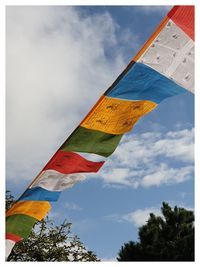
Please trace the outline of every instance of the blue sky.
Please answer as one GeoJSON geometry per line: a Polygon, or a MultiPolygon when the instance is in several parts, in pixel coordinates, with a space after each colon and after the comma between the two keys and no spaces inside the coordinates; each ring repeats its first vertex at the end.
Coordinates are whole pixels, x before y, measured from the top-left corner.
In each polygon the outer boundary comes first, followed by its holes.
{"type": "MultiPolygon", "coordinates": [[[[84,6],[80,7],[7,7],[7,104],[6,108],[7,116],[7,146],[7,188],[17,197],[21,194],[39,171],[92,107],[99,97],[122,71],[140,47],[144,43],[167,12],[171,7],[125,6],[115,7],[103,6],[84,6]]],[[[131,133],[125,135],[120,145],[99,173],[95,175],[88,175],[88,179],[63,192],[59,201],[53,205],[50,217],[59,223],[66,219],[73,223],[72,231],[78,235],[86,247],[96,253],[99,258],[113,261],[122,244],[130,240],[137,240],[137,234],[138,226],[145,222],[150,211],[159,214],[159,208],[164,200],[171,204],[193,209],[194,205],[193,155],[194,121],[194,98],[192,94],[188,93],[165,100],[152,112],[140,120],[131,133]]]]}

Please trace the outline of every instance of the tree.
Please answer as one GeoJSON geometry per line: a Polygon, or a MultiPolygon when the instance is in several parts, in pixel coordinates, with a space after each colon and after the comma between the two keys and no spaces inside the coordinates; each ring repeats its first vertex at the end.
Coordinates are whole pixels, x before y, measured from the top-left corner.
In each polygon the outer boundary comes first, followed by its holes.
{"type": "Polygon", "coordinates": [[[176,205],[173,210],[167,203],[163,202],[163,205],[161,209],[163,216],[155,216],[152,212],[146,224],[139,228],[139,242],[130,241],[122,246],[118,254],[117,260],[120,261],[194,261],[194,215],[193,211],[190,211],[183,208],[178,208],[176,205]]]}
{"type": "MultiPolygon", "coordinates": [[[[87,251],[83,244],[77,236],[72,235],[71,230],[71,223],[65,221],[60,225],[55,225],[53,221],[47,217],[39,222],[37,222],[30,235],[28,239],[18,242],[13,249],[7,260],[8,261],[99,261],[96,256],[92,251],[87,251]]],[[[15,200],[9,191],[7,191],[6,198],[6,207],[9,208],[15,200]]]]}
{"type": "Polygon", "coordinates": [[[7,210],[11,207],[14,202],[14,198],[9,190],[7,190],[6,193],[6,210],[7,210]]]}

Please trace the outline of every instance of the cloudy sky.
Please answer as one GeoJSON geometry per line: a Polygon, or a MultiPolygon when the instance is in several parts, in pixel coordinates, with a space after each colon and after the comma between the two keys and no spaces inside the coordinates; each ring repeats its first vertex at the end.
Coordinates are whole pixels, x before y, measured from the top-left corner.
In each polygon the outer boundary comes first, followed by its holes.
{"type": "MultiPolygon", "coordinates": [[[[39,7],[35,6],[25,7],[10,7],[6,11],[6,81],[7,85],[6,94],[6,157],[7,189],[11,190],[16,198],[20,196],[29,184],[87,113],[102,94],[123,70],[140,47],[147,39],[161,20],[171,7],[130,6],[112,7],[107,6],[57,7],[39,7]]],[[[130,240],[137,240],[137,229],[147,220],[149,212],[160,214],[160,206],[164,200],[171,204],[193,209],[194,203],[194,169],[193,145],[194,139],[194,98],[192,94],[187,93],[164,101],[152,112],[139,121],[132,132],[124,136],[118,148],[98,174],[89,176],[85,181],[77,184],[72,188],[64,192],[58,202],[54,203],[50,215],[58,224],[67,218],[73,225],[72,231],[78,235],[87,248],[94,251],[99,258],[106,260],[114,259],[122,244],[130,240]]]]}

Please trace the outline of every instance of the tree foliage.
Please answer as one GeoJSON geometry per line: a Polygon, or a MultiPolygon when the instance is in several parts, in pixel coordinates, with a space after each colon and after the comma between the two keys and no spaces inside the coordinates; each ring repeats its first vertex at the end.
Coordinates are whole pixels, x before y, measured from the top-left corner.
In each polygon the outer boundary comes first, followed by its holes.
{"type": "Polygon", "coordinates": [[[11,207],[14,202],[14,198],[9,190],[7,190],[6,193],[6,210],[7,210],[11,207]]]}
{"type": "MultiPolygon", "coordinates": [[[[7,260],[8,261],[76,261],[99,261],[96,256],[92,251],[87,251],[83,244],[77,236],[71,233],[71,224],[65,220],[61,225],[55,225],[53,221],[47,217],[39,222],[37,222],[30,235],[28,239],[17,242],[7,260]]],[[[6,207],[9,208],[15,200],[9,191],[7,191],[6,198],[6,207]]]]}
{"type": "Polygon", "coordinates": [[[190,211],[183,208],[178,208],[176,205],[173,210],[168,204],[163,202],[163,205],[161,209],[163,216],[155,216],[152,212],[146,224],[139,228],[139,242],[130,241],[122,246],[118,254],[117,260],[120,261],[194,261],[194,215],[193,211],[190,211]]]}

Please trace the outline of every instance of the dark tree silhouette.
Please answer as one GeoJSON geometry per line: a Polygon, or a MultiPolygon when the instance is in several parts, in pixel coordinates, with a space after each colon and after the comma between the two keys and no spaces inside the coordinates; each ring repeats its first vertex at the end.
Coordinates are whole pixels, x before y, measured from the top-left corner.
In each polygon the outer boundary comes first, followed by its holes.
{"type": "Polygon", "coordinates": [[[120,261],[194,261],[194,215],[193,211],[187,210],[183,208],[178,208],[176,205],[173,210],[168,204],[163,202],[162,211],[163,217],[155,215],[151,213],[149,218],[146,224],[139,228],[139,242],[130,241],[122,246],[118,254],[117,260],[120,261]]]}

